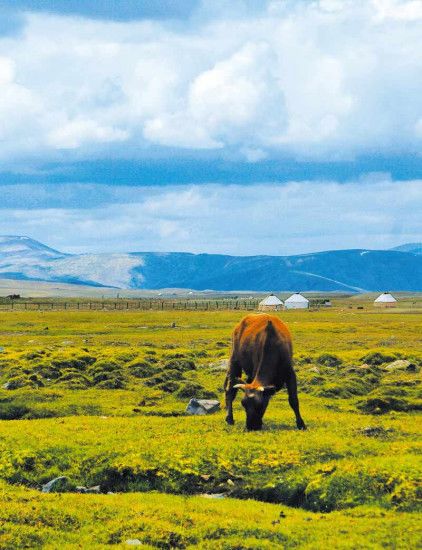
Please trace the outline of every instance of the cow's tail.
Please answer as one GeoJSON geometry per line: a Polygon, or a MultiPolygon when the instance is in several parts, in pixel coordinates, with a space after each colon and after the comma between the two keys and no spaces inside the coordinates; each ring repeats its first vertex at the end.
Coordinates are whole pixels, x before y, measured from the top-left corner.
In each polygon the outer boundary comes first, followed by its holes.
{"type": "Polygon", "coordinates": [[[271,320],[269,319],[265,328],[265,334],[264,351],[264,355],[265,355],[270,351],[272,347],[272,343],[276,335],[276,331],[274,326],[271,320]]]}
{"type": "Polygon", "coordinates": [[[267,323],[266,330],[268,336],[273,336],[271,335],[275,334],[275,329],[273,324],[271,320],[272,319],[268,319],[267,323]]]}
{"type": "MultiPolygon", "coordinates": [[[[272,321],[269,319],[266,326],[265,331],[266,335],[264,347],[264,355],[271,352],[274,348],[274,343],[277,342],[277,348],[279,347],[278,344],[280,341],[280,334],[277,330],[272,321]]],[[[291,343],[289,339],[286,343],[289,349],[289,355],[292,355],[291,343]]]]}

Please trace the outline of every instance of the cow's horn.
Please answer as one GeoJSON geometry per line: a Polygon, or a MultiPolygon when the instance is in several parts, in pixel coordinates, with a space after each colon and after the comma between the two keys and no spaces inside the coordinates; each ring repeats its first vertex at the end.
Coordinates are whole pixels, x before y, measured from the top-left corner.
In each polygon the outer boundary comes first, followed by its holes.
{"type": "Polygon", "coordinates": [[[246,384],[237,384],[233,386],[233,388],[238,389],[243,389],[244,391],[246,384]]]}
{"type": "Polygon", "coordinates": [[[266,386],[260,386],[256,389],[259,391],[264,392],[266,390],[270,390],[275,388],[275,386],[273,385],[270,385],[266,386]]]}

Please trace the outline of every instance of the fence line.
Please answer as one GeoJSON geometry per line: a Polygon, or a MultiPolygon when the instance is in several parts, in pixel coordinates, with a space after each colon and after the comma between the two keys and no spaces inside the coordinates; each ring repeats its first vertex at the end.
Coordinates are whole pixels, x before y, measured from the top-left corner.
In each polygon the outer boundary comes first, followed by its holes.
{"type": "Polygon", "coordinates": [[[16,300],[7,302],[0,302],[0,311],[79,311],[104,311],[141,310],[139,311],[152,310],[156,311],[165,310],[187,310],[191,311],[226,310],[256,310],[258,306],[259,300],[171,300],[143,299],[141,300],[95,301],[84,301],[80,302],[72,301],[53,301],[49,302],[16,300]]]}

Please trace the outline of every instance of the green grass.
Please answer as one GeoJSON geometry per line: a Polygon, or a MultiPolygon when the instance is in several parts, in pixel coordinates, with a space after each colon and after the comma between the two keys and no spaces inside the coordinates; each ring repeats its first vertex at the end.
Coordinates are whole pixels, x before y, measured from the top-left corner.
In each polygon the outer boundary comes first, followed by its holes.
{"type": "Polygon", "coordinates": [[[124,542],[130,539],[138,539],[144,548],[248,549],[253,550],[287,548],[315,549],[325,547],[328,539],[330,548],[355,549],[416,548],[421,539],[420,523],[415,513],[397,513],[368,506],[327,514],[307,512],[284,506],[231,499],[210,500],[199,497],[172,496],[159,493],[99,495],[56,494],[46,495],[29,490],[0,485],[0,509],[2,550],[13,550],[20,548],[96,548],[131,548],[124,542]]]}
{"type": "Polygon", "coordinates": [[[224,366],[229,354],[231,330],[244,312],[0,312],[0,357],[0,450],[1,548],[109,547],[137,537],[148,548],[196,547],[213,548],[314,548],[326,545],[327,536],[333,548],[412,548],[418,545],[416,514],[421,504],[420,431],[422,343],[421,315],[417,313],[360,311],[335,308],[330,311],[280,313],[293,333],[302,414],[309,428],[306,432],[297,431],[284,389],[270,403],[261,433],[247,433],[244,427],[244,413],[237,399],[235,407],[235,427],[225,426],[223,411],[209,417],[186,417],[185,408],[190,396],[216,396],[223,401],[224,366]],[[35,489],[60,474],[68,477],[67,491],[79,485],[100,485],[104,495],[42,494],[35,489]],[[194,495],[201,493],[224,493],[227,498],[212,501],[194,495]]]}

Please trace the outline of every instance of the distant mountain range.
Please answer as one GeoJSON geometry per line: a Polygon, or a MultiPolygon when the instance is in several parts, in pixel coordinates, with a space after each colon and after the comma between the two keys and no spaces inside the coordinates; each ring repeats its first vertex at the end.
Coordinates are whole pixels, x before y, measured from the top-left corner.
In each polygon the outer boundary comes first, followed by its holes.
{"type": "Polygon", "coordinates": [[[408,243],[396,247],[391,249],[392,250],[403,252],[408,252],[420,255],[422,255],[422,243],[408,243]]]}
{"type": "Polygon", "coordinates": [[[265,291],[350,291],[354,292],[395,290],[410,291],[422,291],[422,244],[406,244],[391,250],[339,250],[288,256],[253,256],[245,257],[211,254],[169,253],[147,252],[73,255],[60,252],[28,237],[18,236],[0,236],[0,278],[7,279],[56,282],[136,289],[188,288],[198,290],[232,291],[236,290],[265,291]]]}

